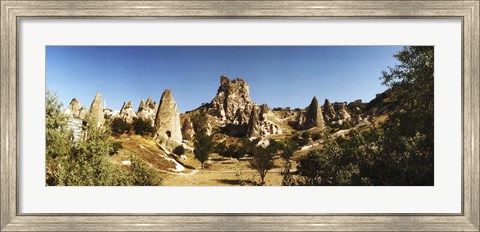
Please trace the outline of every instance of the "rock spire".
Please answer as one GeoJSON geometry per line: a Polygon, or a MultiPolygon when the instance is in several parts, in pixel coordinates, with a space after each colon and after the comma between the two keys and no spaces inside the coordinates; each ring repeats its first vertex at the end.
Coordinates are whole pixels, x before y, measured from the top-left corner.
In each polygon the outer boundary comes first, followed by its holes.
{"type": "Polygon", "coordinates": [[[97,92],[95,97],[91,104],[89,112],[92,122],[93,123],[99,127],[103,125],[105,121],[104,117],[103,108],[102,96],[100,92],[97,92]]]}
{"type": "Polygon", "coordinates": [[[305,129],[309,129],[313,127],[325,128],[324,127],[324,122],[322,113],[321,108],[316,97],[313,97],[313,98],[310,104],[306,110],[302,127],[305,129]]]}
{"type": "Polygon", "coordinates": [[[160,100],[159,107],[155,119],[154,125],[156,133],[155,137],[162,143],[167,143],[169,139],[178,142],[182,142],[182,135],[180,125],[180,118],[178,110],[176,103],[173,98],[171,91],[167,89],[164,91],[160,100]]]}

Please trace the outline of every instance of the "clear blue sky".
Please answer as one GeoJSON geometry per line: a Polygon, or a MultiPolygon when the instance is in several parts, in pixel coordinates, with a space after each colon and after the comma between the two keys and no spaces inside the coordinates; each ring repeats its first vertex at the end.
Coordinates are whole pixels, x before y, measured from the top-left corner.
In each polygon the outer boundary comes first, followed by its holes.
{"type": "Polygon", "coordinates": [[[323,104],[324,99],[328,97],[332,101],[352,101],[358,99],[367,102],[386,89],[379,79],[382,71],[396,64],[393,54],[402,48],[399,46],[46,46],[46,87],[56,92],[65,108],[73,97],[79,99],[81,104],[89,107],[97,91],[102,93],[107,103],[107,108],[120,109],[124,101],[133,100],[135,111],[141,100],[151,96],[157,103],[165,89],[171,90],[181,113],[196,108],[205,102],[210,102],[215,95],[220,83],[220,75],[227,75],[230,79],[240,77],[249,84],[251,100],[259,104],[266,103],[271,107],[306,108],[314,95],[323,104]]]}

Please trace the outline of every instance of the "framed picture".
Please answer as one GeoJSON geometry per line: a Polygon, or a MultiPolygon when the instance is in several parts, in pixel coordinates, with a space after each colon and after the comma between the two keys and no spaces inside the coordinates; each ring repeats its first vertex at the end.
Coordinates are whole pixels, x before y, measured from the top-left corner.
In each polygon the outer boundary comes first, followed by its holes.
{"type": "Polygon", "coordinates": [[[479,203],[479,1],[473,1],[291,1],[17,1],[1,1],[1,7],[1,200],[1,231],[185,230],[189,231],[240,230],[266,231],[277,230],[383,230],[478,231],[480,226],[479,203]]]}

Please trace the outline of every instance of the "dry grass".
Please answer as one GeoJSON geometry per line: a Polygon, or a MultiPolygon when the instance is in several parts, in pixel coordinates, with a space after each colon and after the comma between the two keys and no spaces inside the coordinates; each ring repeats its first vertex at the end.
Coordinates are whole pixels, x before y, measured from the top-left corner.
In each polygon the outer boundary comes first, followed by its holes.
{"type": "MultiPolygon", "coordinates": [[[[244,170],[240,171],[232,170],[216,170],[207,169],[203,170],[198,170],[192,175],[170,175],[165,178],[162,185],[169,186],[241,186],[240,183],[244,183],[244,185],[251,186],[260,181],[258,174],[255,170],[244,170]]],[[[281,186],[282,180],[282,176],[279,170],[274,170],[267,173],[265,180],[267,186],[281,186]]]]}
{"type": "Polygon", "coordinates": [[[155,141],[151,138],[146,137],[142,137],[138,135],[121,135],[116,137],[117,140],[122,142],[123,148],[116,154],[111,157],[116,163],[120,163],[125,160],[130,160],[131,155],[135,155],[139,157],[151,165],[158,170],[162,171],[174,169],[176,164],[164,158],[168,155],[158,148],[155,141]]]}

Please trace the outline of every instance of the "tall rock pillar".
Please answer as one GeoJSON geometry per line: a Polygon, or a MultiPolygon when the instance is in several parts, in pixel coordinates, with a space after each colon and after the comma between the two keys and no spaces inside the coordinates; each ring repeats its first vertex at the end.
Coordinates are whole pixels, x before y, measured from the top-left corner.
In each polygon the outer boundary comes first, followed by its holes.
{"type": "Polygon", "coordinates": [[[166,90],[164,91],[160,100],[159,107],[156,115],[154,124],[156,133],[155,137],[160,140],[173,140],[180,143],[182,140],[182,135],[181,131],[180,118],[178,110],[176,103],[173,98],[171,90],[166,90]]]}

